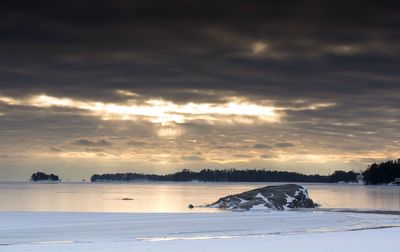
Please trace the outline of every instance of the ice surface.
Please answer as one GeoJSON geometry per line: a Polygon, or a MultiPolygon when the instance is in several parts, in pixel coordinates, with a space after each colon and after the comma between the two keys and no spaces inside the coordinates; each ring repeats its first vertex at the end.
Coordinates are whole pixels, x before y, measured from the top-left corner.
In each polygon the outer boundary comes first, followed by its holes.
{"type": "Polygon", "coordinates": [[[252,212],[194,213],[94,213],[20,212],[0,212],[0,251],[157,251],[212,251],[264,251],[267,247],[269,251],[308,251],[398,251],[397,240],[400,235],[400,217],[396,215],[388,215],[353,213],[310,211],[285,211],[281,212],[271,211],[256,211],[252,212]]]}

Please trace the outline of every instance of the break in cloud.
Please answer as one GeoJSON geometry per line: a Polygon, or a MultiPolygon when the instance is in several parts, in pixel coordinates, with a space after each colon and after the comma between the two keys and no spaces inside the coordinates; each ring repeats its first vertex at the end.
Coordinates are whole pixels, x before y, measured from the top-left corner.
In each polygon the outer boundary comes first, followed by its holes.
{"type": "Polygon", "coordinates": [[[0,15],[0,180],[24,179],[37,169],[55,172],[65,178],[77,179],[98,172],[131,171],[165,173],[184,168],[259,168],[291,170],[308,173],[327,173],[329,169],[363,169],[369,162],[399,157],[400,137],[399,33],[399,4],[395,1],[296,1],[276,3],[257,1],[235,1],[217,3],[213,1],[159,1],[155,4],[144,1],[124,2],[104,1],[71,5],[68,1],[39,1],[22,5],[11,3],[3,4],[0,15]]]}

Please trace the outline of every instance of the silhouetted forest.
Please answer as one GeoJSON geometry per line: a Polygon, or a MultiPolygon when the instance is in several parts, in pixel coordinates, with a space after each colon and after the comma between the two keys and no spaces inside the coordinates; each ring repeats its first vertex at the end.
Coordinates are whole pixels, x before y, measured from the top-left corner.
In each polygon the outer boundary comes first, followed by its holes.
{"type": "Polygon", "coordinates": [[[379,164],[375,163],[374,163],[367,168],[362,174],[364,176],[364,180],[366,184],[370,184],[374,185],[381,184],[386,184],[396,182],[395,180],[400,178],[400,159],[397,160],[384,162],[379,164]]]}
{"type": "Polygon", "coordinates": [[[331,176],[324,176],[316,174],[312,175],[307,175],[294,172],[259,170],[240,170],[232,169],[218,170],[204,169],[199,172],[196,172],[185,169],[184,170],[171,174],[161,175],[134,173],[127,173],[105,174],[100,175],[96,174],[91,177],[91,182],[123,181],[123,182],[136,181],[172,181],[179,182],[190,181],[213,182],[322,182],[320,183],[332,182],[332,183],[341,181],[348,182],[357,182],[356,178],[357,174],[353,172],[336,171],[331,176]]]}

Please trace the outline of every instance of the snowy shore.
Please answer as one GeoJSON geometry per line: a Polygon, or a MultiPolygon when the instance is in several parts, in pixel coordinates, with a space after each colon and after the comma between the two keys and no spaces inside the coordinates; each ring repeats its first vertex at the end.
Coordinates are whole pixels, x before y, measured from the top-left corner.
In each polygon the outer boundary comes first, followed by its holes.
{"type": "Polygon", "coordinates": [[[398,238],[400,234],[400,215],[311,211],[303,212],[298,211],[268,212],[252,212],[192,213],[73,213],[51,212],[0,212],[0,251],[160,251],[224,251],[308,251],[398,251],[398,238]]]}

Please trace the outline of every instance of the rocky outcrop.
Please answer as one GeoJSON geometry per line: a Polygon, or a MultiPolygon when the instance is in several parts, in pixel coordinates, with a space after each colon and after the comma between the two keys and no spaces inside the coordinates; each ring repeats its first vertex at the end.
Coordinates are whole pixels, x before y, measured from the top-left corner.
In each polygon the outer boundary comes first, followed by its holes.
{"type": "Polygon", "coordinates": [[[238,194],[226,196],[207,206],[224,209],[238,210],[261,209],[266,209],[280,210],[302,208],[313,208],[317,205],[309,197],[307,189],[299,185],[293,184],[283,184],[285,185],[272,186],[268,186],[248,191],[238,194]]]}

